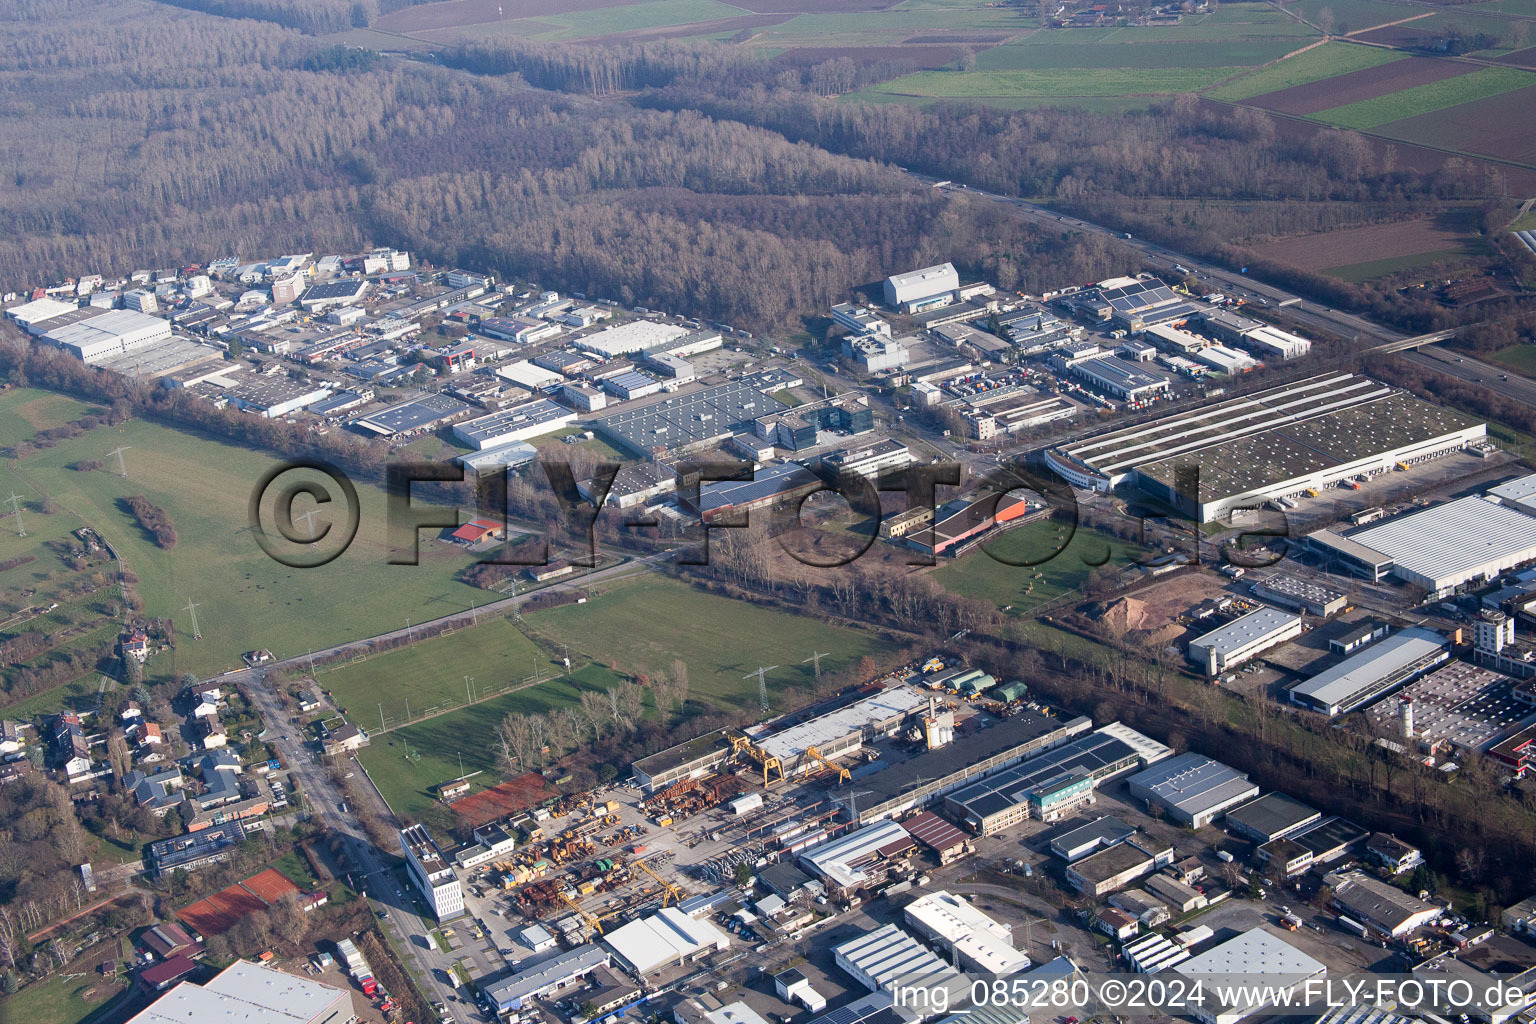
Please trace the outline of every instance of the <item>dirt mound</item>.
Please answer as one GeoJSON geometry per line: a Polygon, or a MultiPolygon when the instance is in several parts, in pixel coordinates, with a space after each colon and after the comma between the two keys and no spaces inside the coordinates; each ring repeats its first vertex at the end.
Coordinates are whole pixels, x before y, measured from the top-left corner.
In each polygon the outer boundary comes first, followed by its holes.
{"type": "Polygon", "coordinates": [[[1122,598],[1112,603],[1099,618],[1100,623],[1115,636],[1122,636],[1133,630],[1138,630],[1145,626],[1148,616],[1147,606],[1144,602],[1134,598],[1122,598]]]}
{"type": "Polygon", "coordinates": [[[1184,628],[1176,623],[1168,623],[1159,628],[1134,630],[1125,635],[1125,639],[1136,646],[1152,651],[1160,650],[1172,644],[1182,636],[1184,628]]]}

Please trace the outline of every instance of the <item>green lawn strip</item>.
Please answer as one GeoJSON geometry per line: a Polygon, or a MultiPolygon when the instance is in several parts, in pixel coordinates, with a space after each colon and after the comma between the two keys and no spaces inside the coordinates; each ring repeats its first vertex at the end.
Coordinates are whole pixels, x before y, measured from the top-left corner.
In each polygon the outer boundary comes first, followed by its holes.
{"type": "Polygon", "coordinates": [[[1194,91],[1238,73],[1243,69],[1234,67],[1208,68],[1116,69],[1052,69],[985,72],[920,72],[871,88],[872,92],[948,98],[998,97],[1051,97],[1159,95],[1194,91]]]}
{"type": "Polygon", "coordinates": [[[1331,40],[1323,45],[1258,69],[1234,81],[1225,83],[1207,91],[1204,95],[1210,98],[1228,101],[1238,101],[1388,63],[1405,58],[1405,53],[1331,40]]]}
{"type": "Polygon", "coordinates": [[[977,55],[977,69],[982,71],[1019,70],[1042,68],[1190,68],[1216,66],[1256,65],[1275,60],[1296,49],[1295,41],[1265,39],[1239,39],[1215,48],[1207,43],[1185,42],[1102,45],[1065,45],[1049,47],[1013,44],[992,48],[977,55]]]}
{"type": "Polygon", "coordinates": [[[1325,268],[1320,272],[1354,283],[1358,283],[1404,271],[1466,257],[1467,249],[1448,249],[1387,258],[1347,265],[1325,268]]]}
{"type": "Polygon", "coordinates": [[[1536,377],[1536,344],[1526,343],[1509,347],[1492,354],[1492,360],[1524,375],[1536,377]]]}
{"type": "Polygon", "coordinates": [[[1365,130],[1407,118],[1446,109],[1536,84],[1536,76],[1529,72],[1503,68],[1484,68],[1466,75],[1412,87],[1382,96],[1320,111],[1311,115],[1312,119],[1341,127],[1365,130]]]}

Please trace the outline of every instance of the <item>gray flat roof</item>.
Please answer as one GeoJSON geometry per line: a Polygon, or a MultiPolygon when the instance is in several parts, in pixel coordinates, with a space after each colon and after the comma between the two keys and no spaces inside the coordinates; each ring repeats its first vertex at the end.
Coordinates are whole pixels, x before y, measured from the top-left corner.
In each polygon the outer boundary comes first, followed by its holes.
{"type": "Polygon", "coordinates": [[[1228,811],[1225,817],[1229,824],[1235,823],[1246,828],[1251,832],[1269,837],[1281,837],[1319,818],[1320,812],[1281,793],[1272,792],[1228,811]]]}
{"type": "Polygon", "coordinates": [[[1392,559],[1399,568],[1429,579],[1461,581],[1461,576],[1480,575],[1483,568],[1495,563],[1505,568],[1536,557],[1536,518],[1522,511],[1476,496],[1471,495],[1350,532],[1350,539],[1392,559]]]}
{"type": "Polygon", "coordinates": [[[1220,654],[1229,654],[1259,640],[1273,635],[1298,623],[1301,618],[1299,614],[1268,606],[1263,606],[1236,619],[1191,641],[1189,646],[1209,648],[1220,654]]]}
{"type": "Polygon", "coordinates": [[[755,376],[680,395],[672,395],[638,408],[626,409],[590,421],[595,429],[637,454],[645,454],[654,448],[676,450],[730,435],[746,424],[763,416],[788,411],[790,407],[767,393],[768,388],[784,385],[771,380],[760,380],[755,376]]]}
{"type": "Polygon", "coordinates": [[[1188,752],[1167,760],[1130,777],[1127,783],[1133,794],[1142,793],[1193,817],[1257,789],[1244,773],[1196,752],[1188,752]]]}
{"type": "Polygon", "coordinates": [[[1317,674],[1292,689],[1292,693],[1306,698],[1314,703],[1349,711],[1359,696],[1368,693],[1385,679],[1401,672],[1447,646],[1447,638],[1431,630],[1413,627],[1377,641],[1364,650],[1350,656],[1332,668],[1317,674]]]}

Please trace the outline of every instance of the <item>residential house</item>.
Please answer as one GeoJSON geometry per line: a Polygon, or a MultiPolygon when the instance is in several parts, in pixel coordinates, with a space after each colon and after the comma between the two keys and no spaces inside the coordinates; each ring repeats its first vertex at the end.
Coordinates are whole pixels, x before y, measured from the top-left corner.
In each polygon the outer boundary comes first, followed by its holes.
{"type": "Polygon", "coordinates": [[[123,779],[123,788],[132,794],[138,805],[149,810],[158,817],[163,816],[185,800],[181,791],[186,782],[179,769],[174,766],[151,775],[137,769],[128,772],[123,779]]]}
{"type": "Polygon", "coordinates": [[[201,720],[201,737],[203,748],[209,750],[214,750],[227,746],[228,740],[227,730],[217,718],[206,718],[201,720]]]}
{"type": "Polygon", "coordinates": [[[347,722],[333,729],[328,728],[322,745],[324,753],[329,756],[334,756],[359,749],[369,744],[370,740],[367,734],[354,724],[347,722]]]}
{"type": "Polygon", "coordinates": [[[26,745],[25,724],[10,720],[0,721],[0,754],[11,754],[20,752],[26,745]]]}

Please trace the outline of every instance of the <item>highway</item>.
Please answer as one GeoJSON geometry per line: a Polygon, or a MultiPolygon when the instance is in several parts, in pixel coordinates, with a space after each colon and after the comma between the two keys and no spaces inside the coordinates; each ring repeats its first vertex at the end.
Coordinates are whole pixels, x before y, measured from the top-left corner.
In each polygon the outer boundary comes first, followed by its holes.
{"type": "Polygon", "coordinates": [[[1432,344],[1401,354],[1402,358],[1419,366],[1477,385],[1508,399],[1536,406],[1536,381],[1509,370],[1469,356],[1462,356],[1432,344]]]}
{"type": "MultiPolygon", "coordinates": [[[[1355,315],[1313,303],[1277,287],[1260,282],[1248,276],[1206,263],[1184,254],[1069,215],[1062,214],[1023,200],[991,193],[965,185],[951,182],[940,186],[944,191],[970,195],[1011,207],[1022,216],[1046,227],[1068,228],[1115,238],[1122,244],[1138,250],[1152,268],[1169,272],[1170,276],[1184,276],[1174,267],[1185,267],[1223,293],[1259,306],[1276,306],[1287,302],[1286,312],[1304,327],[1315,332],[1376,344],[1403,340],[1404,335],[1355,315]]],[[[939,178],[907,172],[914,178],[931,186],[940,184],[939,178]]]]}

